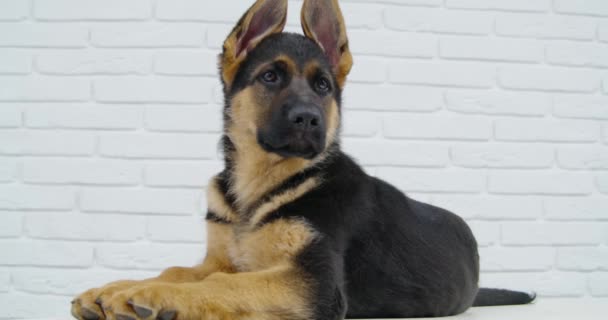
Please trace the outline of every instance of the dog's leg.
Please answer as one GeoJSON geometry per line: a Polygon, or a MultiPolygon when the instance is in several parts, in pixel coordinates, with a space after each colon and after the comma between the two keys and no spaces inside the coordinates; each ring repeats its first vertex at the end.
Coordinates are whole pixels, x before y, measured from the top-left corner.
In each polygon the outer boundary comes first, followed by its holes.
{"type": "Polygon", "coordinates": [[[177,319],[181,320],[210,319],[311,319],[307,284],[292,267],[284,266],[258,272],[229,274],[225,273],[215,273],[200,283],[152,283],[140,285],[119,293],[112,297],[106,306],[108,319],[177,319]]]}
{"type": "Polygon", "coordinates": [[[135,286],[157,282],[181,283],[201,281],[210,275],[216,272],[233,272],[234,269],[229,261],[227,254],[226,246],[232,235],[232,227],[228,225],[209,222],[207,227],[209,242],[207,255],[203,263],[197,266],[189,268],[179,267],[173,267],[164,271],[157,277],[138,281],[132,280],[125,280],[113,282],[99,288],[90,289],[77,297],[72,304],[72,315],[78,319],[83,320],[102,320],[106,318],[101,306],[113,296],[119,292],[126,290],[135,286]]]}

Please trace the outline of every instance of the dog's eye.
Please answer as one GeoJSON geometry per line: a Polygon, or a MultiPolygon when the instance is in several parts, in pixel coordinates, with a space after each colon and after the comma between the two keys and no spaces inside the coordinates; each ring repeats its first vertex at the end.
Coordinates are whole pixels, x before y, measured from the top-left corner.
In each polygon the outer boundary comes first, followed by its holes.
{"type": "Polygon", "coordinates": [[[263,82],[271,84],[278,82],[279,78],[278,74],[276,72],[272,71],[266,71],[260,77],[263,82]]]}
{"type": "Polygon", "coordinates": [[[315,88],[318,92],[323,93],[327,93],[331,88],[329,81],[329,80],[323,77],[321,77],[315,81],[315,88]]]}

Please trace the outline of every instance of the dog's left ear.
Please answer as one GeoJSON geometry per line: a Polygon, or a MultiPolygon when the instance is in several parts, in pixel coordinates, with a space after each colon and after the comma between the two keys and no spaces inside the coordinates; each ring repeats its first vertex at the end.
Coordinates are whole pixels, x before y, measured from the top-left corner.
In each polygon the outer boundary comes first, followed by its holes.
{"type": "Polygon", "coordinates": [[[222,55],[220,57],[221,76],[225,85],[229,87],[232,83],[240,65],[245,59],[248,53],[252,50],[263,40],[267,37],[273,34],[282,32],[286,22],[287,12],[287,0],[257,0],[242,17],[224,42],[222,55]]]}
{"type": "Polygon", "coordinates": [[[342,88],[351,69],[353,62],[352,55],[349,49],[348,41],[344,19],[337,0],[305,0],[302,8],[301,17],[301,22],[303,30],[306,36],[318,43],[325,52],[331,63],[339,85],[342,88]]]}

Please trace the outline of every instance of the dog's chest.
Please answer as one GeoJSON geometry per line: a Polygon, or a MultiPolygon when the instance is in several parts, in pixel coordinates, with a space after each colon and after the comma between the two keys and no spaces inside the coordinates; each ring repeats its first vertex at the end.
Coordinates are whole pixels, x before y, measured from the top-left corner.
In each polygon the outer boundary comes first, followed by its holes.
{"type": "Polygon", "coordinates": [[[295,219],[280,219],[258,228],[253,229],[249,228],[235,227],[234,236],[233,240],[228,247],[228,252],[231,262],[239,272],[254,271],[292,264],[298,255],[317,235],[315,231],[304,221],[295,219]]]}

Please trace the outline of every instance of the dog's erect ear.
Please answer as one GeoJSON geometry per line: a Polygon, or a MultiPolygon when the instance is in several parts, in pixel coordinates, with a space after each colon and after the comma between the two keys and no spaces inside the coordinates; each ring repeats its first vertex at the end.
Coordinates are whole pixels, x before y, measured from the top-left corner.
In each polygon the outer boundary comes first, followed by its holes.
{"type": "Polygon", "coordinates": [[[306,36],[319,44],[323,49],[328,57],[333,68],[340,87],[343,87],[344,83],[353,63],[352,57],[348,45],[348,41],[344,19],[337,0],[305,0],[302,8],[301,17],[301,22],[303,30],[306,36]]]}
{"type": "Polygon", "coordinates": [[[282,32],[286,22],[287,12],[287,0],[257,0],[242,17],[224,42],[221,60],[222,79],[226,85],[230,85],[232,82],[240,64],[251,50],[264,39],[273,34],[282,32]]]}

